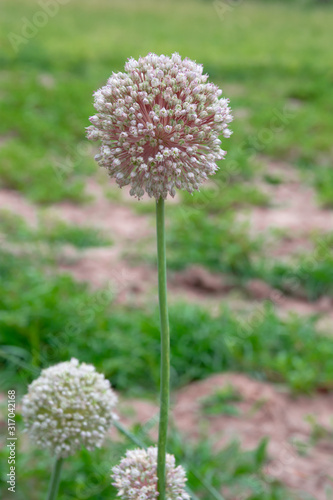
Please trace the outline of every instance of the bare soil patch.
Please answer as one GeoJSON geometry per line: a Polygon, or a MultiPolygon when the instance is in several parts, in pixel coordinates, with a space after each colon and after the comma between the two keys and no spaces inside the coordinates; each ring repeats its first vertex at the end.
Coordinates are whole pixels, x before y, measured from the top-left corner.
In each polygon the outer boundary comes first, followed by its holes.
{"type": "Polygon", "coordinates": [[[94,248],[78,252],[71,249],[64,255],[62,255],[59,261],[59,269],[68,272],[78,280],[87,282],[94,288],[106,287],[111,291],[116,303],[134,303],[138,305],[147,301],[147,297],[153,292],[157,286],[157,275],[151,267],[143,265],[133,265],[120,257],[120,248],[116,247],[94,248]]]}
{"type": "Polygon", "coordinates": [[[27,223],[33,226],[37,226],[37,214],[38,210],[36,206],[19,193],[17,191],[5,189],[0,189],[0,210],[7,210],[25,219],[27,223]]]}
{"type": "Polygon", "coordinates": [[[251,299],[259,301],[271,301],[280,311],[287,312],[294,312],[301,315],[324,314],[333,319],[333,301],[332,297],[324,296],[314,302],[310,302],[304,299],[291,297],[284,294],[278,290],[274,289],[270,285],[263,281],[258,279],[252,279],[246,285],[246,289],[248,292],[251,299]]]}
{"type": "Polygon", "coordinates": [[[240,219],[247,218],[250,222],[252,229],[255,233],[265,232],[273,228],[277,229],[288,230],[292,235],[292,239],[299,245],[299,237],[304,244],[304,236],[316,231],[328,232],[333,230],[333,211],[320,208],[316,201],[315,191],[310,187],[301,182],[298,172],[295,168],[283,162],[273,162],[266,159],[267,166],[264,170],[264,173],[280,177],[282,181],[280,184],[271,184],[264,182],[258,183],[263,192],[267,194],[272,202],[271,206],[265,207],[253,207],[245,211],[240,212],[240,219]]]}
{"type": "Polygon", "coordinates": [[[136,214],[127,206],[122,206],[107,199],[103,194],[102,188],[92,179],[90,179],[87,190],[89,194],[93,195],[94,199],[91,203],[84,205],[74,205],[73,203],[65,202],[59,203],[51,207],[47,212],[51,214],[73,224],[85,225],[101,229],[107,233],[105,234],[115,240],[119,239],[128,243],[133,243],[147,236],[153,232],[153,228],[149,224],[147,217],[136,214]]]}

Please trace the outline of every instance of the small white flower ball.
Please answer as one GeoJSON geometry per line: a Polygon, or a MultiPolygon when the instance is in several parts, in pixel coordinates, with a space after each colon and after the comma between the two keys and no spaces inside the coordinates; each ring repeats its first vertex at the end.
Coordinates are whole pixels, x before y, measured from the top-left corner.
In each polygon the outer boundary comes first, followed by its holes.
{"type": "MultiPolygon", "coordinates": [[[[128,450],[118,466],[113,467],[112,472],[113,485],[118,489],[118,496],[123,500],[158,500],[157,481],[157,447],[150,447],[147,449],[142,449],[128,450]]],[[[175,457],[167,453],[166,460],[166,498],[169,500],[191,500],[185,489],[186,478],[185,471],[182,466],[175,466],[175,457]]]]}
{"type": "Polygon", "coordinates": [[[106,433],[109,429],[113,420],[118,417],[112,412],[117,402],[117,397],[111,388],[110,383],[102,374],[97,373],[94,366],[84,363],[80,364],[78,360],[73,358],[68,362],[63,362],[43,370],[39,378],[31,383],[22,401],[22,413],[26,428],[30,438],[40,448],[49,450],[55,456],[65,458],[73,454],[82,447],[92,450],[101,447],[106,433]]]}

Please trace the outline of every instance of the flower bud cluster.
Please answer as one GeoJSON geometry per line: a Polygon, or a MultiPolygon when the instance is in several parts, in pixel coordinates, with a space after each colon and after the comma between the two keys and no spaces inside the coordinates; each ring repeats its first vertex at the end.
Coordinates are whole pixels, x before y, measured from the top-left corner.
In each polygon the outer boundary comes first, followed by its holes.
{"type": "Polygon", "coordinates": [[[129,59],[125,66],[125,73],[113,73],[106,85],[94,93],[96,114],[90,118],[91,125],[88,129],[88,138],[92,140],[101,140],[101,149],[96,158],[101,167],[105,167],[120,187],[131,185],[130,194],[139,198],[146,192],[151,197],[166,198],[169,193],[173,197],[177,189],[187,190],[191,193],[199,188],[200,184],[217,171],[216,161],[224,159],[226,152],[220,149],[220,134],[227,138],[232,134],[227,125],[233,120],[227,99],[220,97],[222,92],[215,84],[207,83],[208,75],[203,74],[203,67],[188,59],[183,59],[176,53],[170,57],[150,54],[137,60],[129,59]]]}
{"type": "MultiPolygon", "coordinates": [[[[142,449],[129,450],[118,466],[113,467],[112,472],[113,484],[118,490],[118,495],[123,500],[158,500],[157,483],[157,447],[151,447],[146,450],[142,449]]],[[[182,466],[175,466],[175,459],[173,455],[166,454],[166,493],[165,498],[169,500],[189,500],[190,498],[185,489],[186,478],[184,470],[182,466]]]]}
{"type": "Polygon", "coordinates": [[[43,370],[39,378],[30,384],[27,394],[22,399],[22,413],[28,434],[38,447],[46,449],[58,457],[67,457],[73,454],[83,446],[89,450],[100,447],[108,430],[116,416],[113,411],[117,402],[117,398],[109,383],[102,374],[97,373],[94,366],[85,363],[79,364],[78,360],[73,358],[70,362],[63,362],[43,370]]]}

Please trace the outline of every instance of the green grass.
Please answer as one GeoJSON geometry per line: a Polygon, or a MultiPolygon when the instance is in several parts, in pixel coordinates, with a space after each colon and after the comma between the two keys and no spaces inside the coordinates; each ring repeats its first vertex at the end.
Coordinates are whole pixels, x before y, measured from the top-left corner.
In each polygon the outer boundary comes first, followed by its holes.
{"type": "MultiPolygon", "coordinates": [[[[89,199],[84,190],[85,187],[82,175],[77,174],[76,163],[73,165],[72,170],[67,167],[66,157],[54,158],[51,151],[45,151],[41,148],[24,145],[16,139],[10,139],[0,148],[0,187],[14,189],[19,191],[33,201],[39,203],[48,204],[57,202],[66,199],[78,202],[83,202],[89,199]]],[[[72,166],[71,159],[69,159],[69,166],[72,166]]]]}
{"type": "Polygon", "coordinates": [[[332,164],[330,163],[325,166],[317,166],[312,170],[313,176],[313,182],[317,190],[318,196],[319,201],[323,207],[333,209],[333,173],[332,164]]]}
{"type": "Polygon", "coordinates": [[[37,228],[28,227],[23,218],[15,215],[8,211],[4,210],[0,212],[0,233],[4,234],[8,241],[12,241],[16,243],[23,243],[27,242],[32,243],[42,242],[54,246],[65,244],[69,244],[80,249],[92,247],[107,246],[111,244],[111,240],[105,237],[100,230],[91,227],[70,225],[60,220],[48,217],[41,217],[37,228]]]}
{"type": "Polygon", "coordinates": [[[315,300],[325,295],[333,296],[333,236],[331,232],[327,234],[315,238],[313,251],[305,253],[292,259],[287,262],[264,261],[260,259],[256,274],[287,295],[291,295],[310,300],[315,300]]]}
{"type": "Polygon", "coordinates": [[[269,204],[268,197],[255,187],[248,183],[236,183],[236,180],[221,179],[221,174],[218,174],[216,178],[213,178],[211,182],[215,187],[209,187],[203,186],[199,191],[191,195],[186,192],[181,192],[181,202],[184,207],[192,207],[198,210],[210,213],[216,213],[221,212],[235,208],[252,205],[257,206],[264,206],[269,204]]]}
{"type": "Polygon", "coordinates": [[[193,264],[201,264],[214,271],[232,274],[245,279],[251,275],[255,257],[259,256],[262,243],[259,238],[254,238],[250,236],[247,225],[236,221],[233,212],[223,213],[215,216],[209,216],[202,209],[195,207],[185,206],[177,207],[174,211],[169,210],[170,219],[167,231],[167,241],[168,263],[169,267],[175,269],[181,269],[193,264]]]}
{"type": "MultiPolygon", "coordinates": [[[[73,356],[96,365],[110,380],[117,389],[129,393],[151,393],[157,390],[159,378],[159,314],[155,305],[145,310],[112,305],[113,287],[103,291],[91,292],[86,285],[77,283],[70,276],[49,273],[42,267],[37,267],[27,258],[18,258],[2,252],[0,262],[0,313],[1,350],[4,388],[17,384],[20,391],[25,390],[26,385],[36,374],[37,369],[73,356]]],[[[333,370],[333,343],[331,337],[316,333],[315,320],[293,317],[281,320],[270,306],[260,307],[250,315],[233,313],[225,307],[215,318],[208,311],[186,303],[171,306],[170,311],[170,321],[172,336],[172,364],[171,381],[174,388],[219,372],[229,370],[245,371],[257,377],[286,384],[295,391],[311,392],[317,389],[332,390],[333,370]]]]}
{"type": "MultiPolygon", "coordinates": [[[[93,6],[90,2],[74,0],[59,8],[59,13],[27,43],[22,43],[15,53],[7,36],[9,32],[21,34],[22,18],[16,12],[21,11],[31,21],[38,5],[22,0],[14,3],[4,0],[1,19],[2,40],[0,89],[3,97],[1,112],[0,133],[7,139],[0,151],[2,184],[21,191],[34,200],[45,203],[67,198],[79,201],[84,199],[84,177],[93,173],[95,168],[91,153],[78,145],[84,143],[84,127],[88,125],[88,117],[93,111],[91,94],[115,70],[119,70],[129,56],[143,55],[150,51],[170,54],[174,50],[204,63],[205,69],[216,83],[221,84],[238,117],[233,124],[234,134],[227,146],[228,152],[227,160],[221,163],[221,178],[251,179],[256,170],[256,155],[260,154],[288,160],[296,166],[305,162],[314,165],[322,160],[328,168],[333,124],[333,105],[330,70],[333,10],[325,6],[308,9],[295,4],[272,2],[242,2],[220,19],[212,2],[189,0],[179,3],[174,0],[158,3],[148,0],[139,3],[129,0],[124,2],[100,0],[93,6]],[[314,33],[310,40],[308,32],[314,33]]],[[[323,168],[314,184],[322,194],[321,174],[325,180],[326,173],[323,168]]]]}
{"type": "Polygon", "coordinates": [[[220,415],[222,414],[230,416],[239,416],[239,409],[233,403],[237,402],[242,401],[242,397],[240,393],[232,385],[228,384],[227,385],[218,390],[214,393],[204,398],[201,402],[201,407],[203,412],[207,415],[220,415]]]}

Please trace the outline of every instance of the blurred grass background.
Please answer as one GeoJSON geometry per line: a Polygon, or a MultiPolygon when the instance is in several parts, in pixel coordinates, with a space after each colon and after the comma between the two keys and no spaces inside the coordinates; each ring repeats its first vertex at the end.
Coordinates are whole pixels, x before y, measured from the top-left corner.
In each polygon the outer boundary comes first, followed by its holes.
{"type": "MultiPolygon", "coordinates": [[[[227,276],[241,291],[249,279],[260,279],[278,290],[311,301],[333,294],[333,231],[326,240],[327,250],[319,260],[310,258],[318,253],[316,238],[309,253],[281,262],[270,256],[265,235],[252,234],[247,226],[236,221],[235,210],[245,206],[268,206],[273,202],[254,180],[259,178],[270,185],[283,182],[265,169],[268,162],[283,161],[295,170],[304,184],[315,189],[318,207],[333,208],[332,132],[333,128],[332,2],[308,1],[228,1],[192,0],[155,2],[151,0],[72,0],[62,4],[50,1],[56,11],[40,29],[33,24],[42,4],[26,0],[1,0],[0,44],[0,189],[16,191],[41,208],[66,200],[86,207],[91,201],[85,189],[88,179],[97,177],[92,148],[86,143],[84,130],[93,111],[92,92],[104,84],[111,72],[121,70],[125,60],[152,52],[168,54],[176,51],[201,63],[213,82],[221,86],[235,113],[232,138],[223,145],[229,152],[216,179],[224,188],[218,197],[209,185],[193,197],[181,195],[182,204],[168,207],[169,269],[178,271],[194,264],[227,276]],[[289,277],[298,277],[298,291],[288,289],[289,277]],[[25,27],[36,32],[30,38],[22,38],[25,27]]],[[[156,300],[143,307],[115,304],[109,294],[106,301],[88,285],[76,282],[70,275],[56,274],[58,248],[65,243],[80,248],[112,245],[113,237],[92,227],[78,227],[41,217],[37,228],[32,228],[22,219],[3,209],[0,214],[0,232],[5,242],[0,251],[0,300],[1,380],[4,391],[14,386],[20,395],[43,366],[74,356],[96,365],[123,395],[143,395],[154,399],[158,385],[159,332],[156,300]],[[29,251],[17,251],[27,243],[29,251]]],[[[333,342],[331,332],[317,332],[317,316],[283,318],[268,305],[248,336],[239,336],[249,311],[234,311],[224,303],[217,315],[184,299],[184,304],[171,304],[170,317],[173,335],[173,389],[223,370],[240,370],[264,380],[286,384],[291,391],[310,393],[333,390],[333,342]]],[[[265,458],[264,443],[252,455],[233,444],[219,455],[200,444],[189,450],[175,433],[170,445],[180,459],[195,465],[213,488],[237,484],[247,500],[294,498],[279,483],[266,481],[260,471],[265,458]],[[221,460],[230,464],[224,475],[219,474],[221,460]]],[[[107,448],[91,458],[84,452],[70,462],[60,500],[75,498],[114,499],[114,490],[109,484],[108,467],[91,473],[92,462],[115,463],[123,450],[112,453],[107,448]]],[[[23,470],[17,498],[40,499],[46,483],[45,455],[30,449],[25,456],[22,448],[19,468],[23,470]]],[[[202,499],[211,498],[194,473],[189,482],[202,499]]],[[[130,207],[153,220],[152,204],[138,204],[130,207]]],[[[134,257],[154,265],[154,253],[134,257]]],[[[112,189],[111,201],[125,204],[112,189]]],[[[7,498],[4,474],[1,485],[7,498]]]]}

